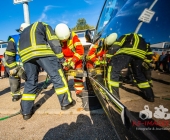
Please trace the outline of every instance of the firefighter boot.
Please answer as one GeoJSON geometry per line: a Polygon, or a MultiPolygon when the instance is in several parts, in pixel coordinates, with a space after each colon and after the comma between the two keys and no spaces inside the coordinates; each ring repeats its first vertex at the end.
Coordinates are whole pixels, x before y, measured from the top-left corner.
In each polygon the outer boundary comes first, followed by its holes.
{"type": "Polygon", "coordinates": [[[12,99],[13,102],[15,102],[19,100],[20,98],[21,100],[22,95],[14,95],[12,99]]]}
{"type": "Polygon", "coordinates": [[[64,110],[62,111],[69,109],[69,108],[74,106],[76,103],[76,101],[74,99],[70,104],[63,106],[61,106],[61,110],[64,110]]]}
{"type": "Polygon", "coordinates": [[[154,94],[152,88],[146,88],[144,89],[144,88],[140,90],[144,93],[144,99],[145,99],[150,102],[154,102],[154,94]]]}
{"type": "Polygon", "coordinates": [[[33,108],[32,108],[30,113],[28,114],[23,114],[22,112],[22,108],[21,110],[21,111],[20,111],[23,116],[23,119],[26,120],[30,119],[34,113],[33,108]]]}

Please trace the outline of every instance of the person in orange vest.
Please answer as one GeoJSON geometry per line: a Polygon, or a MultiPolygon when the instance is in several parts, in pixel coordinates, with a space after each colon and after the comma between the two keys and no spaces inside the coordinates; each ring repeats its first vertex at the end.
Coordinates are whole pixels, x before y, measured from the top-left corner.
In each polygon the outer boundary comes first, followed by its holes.
{"type": "MultiPolygon", "coordinates": [[[[63,64],[63,68],[66,72],[67,71],[70,69],[78,70],[83,71],[83,62],[84,52],[84,48],[77,35],[77,34],[70,30],[68,26],[66,24],[62,23],[58,24],[57,24],[55,28],[55,32],[58,38],[59,39],[62,46],[62,51],[66,60],[65,61],[63,64]]],[[[81,77],[76,77],[75,75],[74,80],[74,85],[75,91],[77,96],[81,96],[82,91],[84,87],[83,82],[83,78],[81,77]]]]}
{"type": "MultiPolygon", "coordinates": [[[[106,53],[108,49],[108,46],[112,45],[115,40],[116,40],[117,36],[117,34],[115,33],[111,33],[109,36],[104,39],[104,38],[99,39],[99,41],[98,41],[94,44],[92,44],[87,54],[86,59],[86,66],[88,70],[89,73],[93,73],[94,68],[99,66],[103,66],[107,64],[106,57],[106,53]]],[[[86,36],[86,40],[89,41],[88,36],[86,36]]]]}
{"type": "Polygon", "coordinates": [[[155,63],[156,67],[154,70],[158,70],[159,68],[159,59],[160,55],[156,52],[154,52],[154,54],[152,58],[154,63],[155,63]]]}

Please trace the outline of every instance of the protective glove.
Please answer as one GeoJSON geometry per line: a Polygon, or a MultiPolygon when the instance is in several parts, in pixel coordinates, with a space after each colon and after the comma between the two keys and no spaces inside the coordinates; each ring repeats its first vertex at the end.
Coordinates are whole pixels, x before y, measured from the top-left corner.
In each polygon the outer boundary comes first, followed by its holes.
{"type": "Polygon", "coordinates": [[[18,66],[16,66],[16,67],[10,70],[9,69],[9,74],[12,76],[16,76],[18,71],[19,71],[20,67],[18,66]]]}
{"type": "Polygon", "coordinates": [[[25,71],[21,66],[18,72],[17,71],[17,76],[21,78],[26,81],[27,79],[27,77],[25,71]]]}
{"type": "Polygon", "coordinates": [[[100,61],[98,60],[97,59],[94,63],[94,67],[100,66],[100,61]]]}
{"type": "Polygon", "coordinates": [[[70,59],[65,60],[63,64],[62,63],[63,67],[64,70],[70,70],[68,69],[73,68],[74,70],[75,66],[75,62],[71,59],[73,58],[68,58],[70,59]]]}
{"type": "Polygon", "coordinates": [[[154,69],[156,68],[156,65],[152,63],[149,63],[149,66],[154,69]]]}
{"type": "Polygon", "coordinates": [[[106,60],[102,60],[101,62],[100,60],[100,64],[104,66],[108,65],[107,64],[106,60]]]}

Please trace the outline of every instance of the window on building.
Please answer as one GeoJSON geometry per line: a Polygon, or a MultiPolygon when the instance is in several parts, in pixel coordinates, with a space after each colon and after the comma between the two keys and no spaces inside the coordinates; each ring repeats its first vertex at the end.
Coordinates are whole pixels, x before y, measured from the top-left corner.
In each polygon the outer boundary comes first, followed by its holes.
{"type": "Polygon", "coordinates": [[[2,43],[1,48],[7,48],[7,44],[3,44],[2,43]]]}
{"type": "Polygon", "coordinates": [[[77,33],[78,37],[84,37],[84,33],[77,33]]]}

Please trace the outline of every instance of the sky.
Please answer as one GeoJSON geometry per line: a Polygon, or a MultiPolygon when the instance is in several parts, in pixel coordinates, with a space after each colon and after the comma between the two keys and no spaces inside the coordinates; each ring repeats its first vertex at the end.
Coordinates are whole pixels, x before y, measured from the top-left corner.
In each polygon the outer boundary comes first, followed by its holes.
{"type": "MultiPolygon", "coordinates": [[[[29,2],[28,1],[28,5],[29,13],[30,23],[35,23],[33,22],[40,21],[45,22],[50,25],[54,28],[59,23],[64,23],[68,25],[71,28],[75,27],[78,19],[80,18],[84,18],[88,24],[92,26],[96,26],[99,16],[103,6],[105,0],[33,0],[29,2]]],[[[0,12],[0,40],[7,41],[9,35],[12,35],[17,34],[16,29],[18,29],[20,25],[24,22],[24,19],[23,4],[15,4],[14,5],[13,0],[2,0],[0,4],[1,5],[0,12]]]]}

